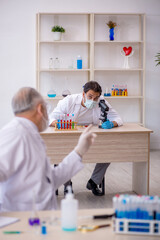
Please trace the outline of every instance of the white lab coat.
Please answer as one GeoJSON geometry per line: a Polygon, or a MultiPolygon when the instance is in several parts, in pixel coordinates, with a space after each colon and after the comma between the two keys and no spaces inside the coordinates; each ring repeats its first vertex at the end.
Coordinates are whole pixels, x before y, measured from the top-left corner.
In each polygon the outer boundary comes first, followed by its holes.
{"type": "Polygon", "coordinates": [[[24,118],[16,117],[0,131],[0,179],[2,190],[2,210],[7,211],[23,211],[32,209],[32,203],[33,189],[36,197],[35,201],[37,210],[55,209],[57,205],[56,203],[55,190],[61,185],[67,181],[77,173],[83,166],[80,156],[74,151],[73,151],[67,156],[64,159],[57,167],[51,166],[49,160],[46,155],[46,150],[45,145],[41,137],[35,124],[32,122],[24,118]]]}
{"type": "MultiPolygon", "coordinates": [[[[56,115],[61,114],[74,114],[74,121],[77,121],[81,106],[82,98],[82,93],[78,94],[75,94],[69,95],[63,99],[59,101],[58,105],[57,106],[50,115],[49,118],[49,124],[50,124],[55,120],[56,120],[55,113],[57,113],[56,115]]],[[[108,105],[109,109],[107,117],[110,121],[116,121],[119,127],[120,126],[123,124],[121,117],[119,115],[105,99],[106,104],[108,105]]],[[[99,124],[100,119],[99,121],[101,110],[98,104],[92,110],[92,116],[93,118],[91,123],[96,125],[99,124]]],[[[100,96],[100,99],[104,99],[103,96],[100,96]]],[[[91,111],[90,109],[89,111],[91,111]]],[[[86,120],[87,122],[87,119],[86,120]]]]}

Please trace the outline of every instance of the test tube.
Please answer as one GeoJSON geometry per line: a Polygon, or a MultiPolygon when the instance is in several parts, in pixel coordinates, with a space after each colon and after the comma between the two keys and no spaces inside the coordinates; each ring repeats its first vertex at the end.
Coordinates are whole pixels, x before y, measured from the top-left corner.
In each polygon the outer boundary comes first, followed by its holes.
{"type": "Polygon", "coordinates": [[[117,195],[113,197],[113,206],[115,213],[116,218],[118,215],[118,199],[119,195],[117,195]]]}
{"type": "Polygon", "coordinates": [[[119,85],[117,85],[117,94],[119,97],[120,93],[120,91],[119,93],[120,89],[119,85]]]}
{"type": "Polygon", "coordinates": [[[65,129],[65,114],[63,114],[62,117],[62,129],[65,129]]]}
{"type": "Polygon", "coordinates": [[[72,114],[72,129],[74,129],[74,114],[72,114]]]}
{"type": "Polygon", "coordinates": [[[65,114],[65,129],[67,129],[67,114],[65,114]]]}
{"type": "Polygon", "coordinates": [[[69,114],[67,114],[67,129],[69,129],[69,114]]]}
{"type": "Polygon", "coordinates": [[[125,96],[128,96],[127,85],[128,84],[125,84],[125,88],[124,93],[125,91],[125,96]]]}
{"type": "Polygon", "coordinates": [[[61,128],[60,119],[58,119],[57,122],[57,128],[60,129],[61,128]]]}
{"type": "Polygon", "coordinates": [[[114,96],[115,96],[115,87],[113,83],[111,90],[111,95],[114,96]]]}
{"type": "Polygon", "coordinates": [[[157,207],[156,220],[160,220],[160,198],[158,198],[157,203],[157,207]]]}
{"type": "Polygon", "coordinates": [[[119,94],[119,92],[118,85],[115,85],[115,96],[118,96],[119,94]]]}
{"type": "Polygon", "coordinates": [[[64,121],[63,126],[64,130],[66,127],[66,115],[64,114],[63,119],[64,117],[63,123],[64,121]]]}

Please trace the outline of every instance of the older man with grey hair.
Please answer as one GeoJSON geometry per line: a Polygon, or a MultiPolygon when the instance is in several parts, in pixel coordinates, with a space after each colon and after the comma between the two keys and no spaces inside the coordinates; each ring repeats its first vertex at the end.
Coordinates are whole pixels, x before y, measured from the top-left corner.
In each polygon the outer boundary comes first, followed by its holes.
{"type": "Polygon", "coordinates": [[[12,102],[12,106],[15,118],[0,131],[0,180],[2,188],[2,210],[17,211],[32,210],[32,204],[33,192],[34,190],[36,208],[39,210],[54,209],[56,208],[56,201],[55,190],[61,185],[72,177],[80,170],[83,168],[82,157],[87,151],[93,142],[96,135],[90,131],[91,126],[82,133],[80,137],[77,145],[73,151],[68,155],[64,159],[55,169],[50,163],[46,155],[45,145],[39,133],[40,132],[45,130],[48,126],[48,118],[46,105],[41,95],[34,89],[29,87],[28,87],[20,89],[13,98],[12,102]]]}

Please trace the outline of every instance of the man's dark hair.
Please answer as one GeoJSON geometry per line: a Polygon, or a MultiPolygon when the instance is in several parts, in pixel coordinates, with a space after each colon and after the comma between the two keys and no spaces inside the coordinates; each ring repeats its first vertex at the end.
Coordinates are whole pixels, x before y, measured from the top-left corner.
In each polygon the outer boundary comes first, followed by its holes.
{"type": "Polygon", "coordinates": [[[98,82],[94,81],[90,81],[88,82],[83,86],[84,90],[85,94],[86,93],[90,90],[94,90],[92,91],[100,93],[101,96],[102,90],[102,89],[100,85],[99,86],[98,82]]]}

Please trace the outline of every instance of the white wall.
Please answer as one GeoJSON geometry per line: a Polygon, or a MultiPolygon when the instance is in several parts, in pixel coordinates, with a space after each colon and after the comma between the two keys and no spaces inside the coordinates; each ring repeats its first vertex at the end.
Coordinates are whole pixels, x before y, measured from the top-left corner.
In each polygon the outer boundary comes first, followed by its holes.
{"type": "Polygon", "coordinates": [[[0,90],[0,108],[1,112],[0,123],[0,128],[10,121],[13,116],[10,105],[11,99],[14,93],[22,86],[36,86],[36,46],[35,42],[36,34],[36,13],[39,12],[111,12],[119,13],[118,12],[146,13],[146,126],[155,132],[151,135],[151,149],[160,149],[160,129],[159,125],[160,111],[160,67],[155,67],[154,57],[157,52],[160,52],[160,0],[80,0],[26,0],[0,0],[0,81],[1,85],[0,90]]]}

